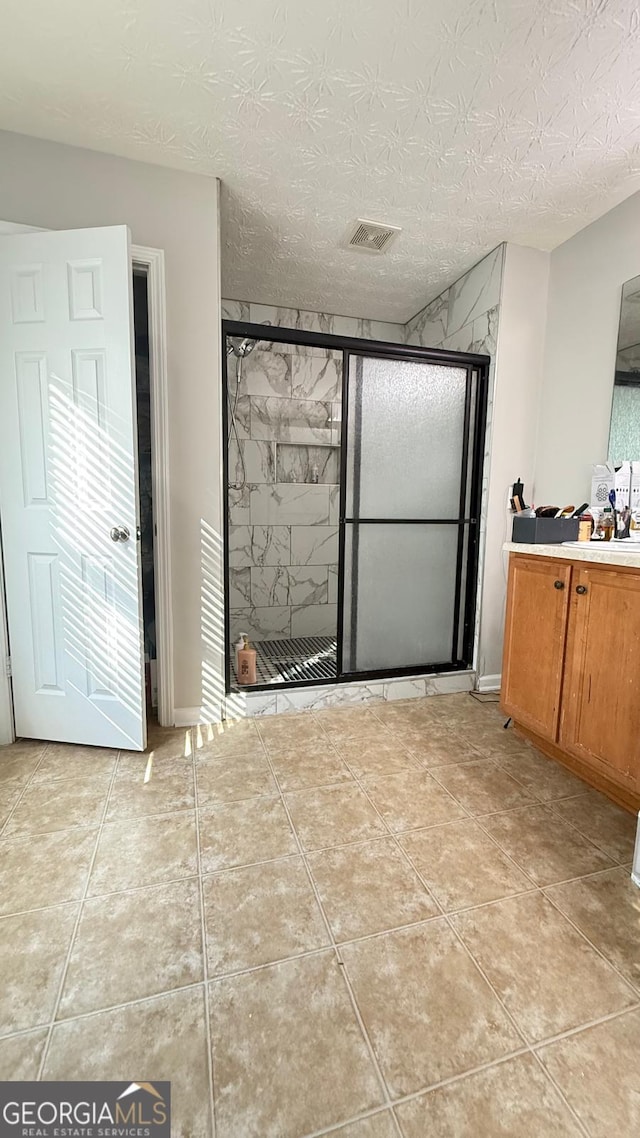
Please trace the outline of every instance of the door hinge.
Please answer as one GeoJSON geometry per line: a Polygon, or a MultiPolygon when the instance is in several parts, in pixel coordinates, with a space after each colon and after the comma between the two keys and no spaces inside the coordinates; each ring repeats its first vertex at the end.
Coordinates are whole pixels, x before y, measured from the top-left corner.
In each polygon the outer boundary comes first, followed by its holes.
{"type": "Polygon", "coordinates": [[[11,678],[12,676],[12,671],[11,656],[7,655],[5,663],[5,673],[6,677],[11,678]]]}

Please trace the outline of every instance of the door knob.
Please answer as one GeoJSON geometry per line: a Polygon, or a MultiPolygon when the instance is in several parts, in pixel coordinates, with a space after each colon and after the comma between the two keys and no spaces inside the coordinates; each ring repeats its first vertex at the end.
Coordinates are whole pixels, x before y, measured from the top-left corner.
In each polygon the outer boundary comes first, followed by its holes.
{"type": "Polygon", "coordinates": [[[110,536],[113,542],[125,542],[129,540],[130,536],[130,530],[125,526],[113,526],[110,531],[110,536]]]}
{"type": "Polygon", "coordinates": [[[554,583],[554,588],[557,590],[563,590],[565,586],[564,582],[560,580],[555,580],[554,583]]]}
{"type": "Polygon", "coordinates": [[[580,595],[583,595],[587,593],[587,587],[584,585],[578,585],[576,588],[576,593],[580,595]]]}

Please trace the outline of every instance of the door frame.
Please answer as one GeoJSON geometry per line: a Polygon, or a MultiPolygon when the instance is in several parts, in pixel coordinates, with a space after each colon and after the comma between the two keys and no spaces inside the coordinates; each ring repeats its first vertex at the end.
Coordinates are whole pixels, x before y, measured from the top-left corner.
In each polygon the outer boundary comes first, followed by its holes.
{"type": "MultiPolygon", "coordinates": [[[[229,535],[230,521],[228,499],[229,468],[227,336],[323,348],[341,352],[343,360],[342,399],[344,417],[346,376],[345,362],[349,353],[425,363],[450,364],[476,373],[477,393],[472,461],[474,473],[471,495],[474,514],[467,557],[473,561],[473,570],[466,580],[464,624],[471,637],[477,622],[477,590],[480,544],[480,525],[489,385],[489,370],[491,359],[489,355],[430,348],[362,338],[307,331],[274,325],[223,319],[221,323],[222,341],[222,404],[223,502],[224,646],[225,692],[228,697],[232,693],[229,579],[229,535]]],[[[442,672],[468,671],[473,662],[460,662],[393,668],[339,675],[329,680],[313,680],[251,685],[251,691],[274,693],[299,688],[351,683],[379,679],[427,675],[442,672]]],[[[341,484],[340,515],[344,522],[344,507],[346,432],[343,419],[341,446],[341,484]]],[[[339,586],[337,617],[337,636],[339,653],[343,630],[341,591],[339,586]]],[[[344,559],[344,549],[339,548],[339,578],[344,559]]],[[[341,522],[339,532],[345,528],[341,522]]]]}
{"type": "MultiPolygon", "coordinates": [[[[165,269],[164,250],[131,243],[131,268],[141,268],[147,276],[152,454],[152,484],[154,527],[154,582],[157,652],[158,720],[161,726],[174,726],[173,625],[171,595],[169,428],[165,269]]],[[[0,745],[11,743],[15,740],[13,708],[13,693],[8,662],[10,657],[6,597],[4,585],[1,518],[0,519],[0,745]]],[[[44,228],[0,220],[0,236],[46,230],[44,228]]]]}
{"type": "Polygon", "coordinates": [[[173,626],[171,592],[170,492],[168,380],[166,326],[166,300],[164,250],[131,244],[132,267],[142,268],[146,272],[149,332],[150,399],[152,447],[152,489],[154,532],[154,581],[157,663],[158,719],[161,726],[174,726],[173,626]]]}

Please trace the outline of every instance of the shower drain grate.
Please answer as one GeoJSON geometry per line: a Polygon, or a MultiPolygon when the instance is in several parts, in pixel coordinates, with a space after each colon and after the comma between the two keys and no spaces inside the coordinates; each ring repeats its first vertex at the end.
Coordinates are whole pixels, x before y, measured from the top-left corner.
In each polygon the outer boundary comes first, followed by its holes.
{"type": "Polygon", "coordinates": [[[255,645],[260,655],[274,659],[288,659],[292,657],[307,657],[321,655],[327,652],[336,652],[337,644],[335,638],[327,636],[312,636],[275,640],[258,641],[255,645]]]}
{"type": "Polygon", "coordinates": [[[277,667],[284,682],[293,682],[305,680],[314,680],[335,679],[337,662],[335,654],[319,660],[277,660],[277,667]]]}
{"type": "Polygon", "coordinates": [[[261,684],[335,680],[337,675],[337,643],[335,637],[323,636],[290,638],[270,641],[253,641],[257,656],[256,660],[257,670],[256,683],[261,684]]]}

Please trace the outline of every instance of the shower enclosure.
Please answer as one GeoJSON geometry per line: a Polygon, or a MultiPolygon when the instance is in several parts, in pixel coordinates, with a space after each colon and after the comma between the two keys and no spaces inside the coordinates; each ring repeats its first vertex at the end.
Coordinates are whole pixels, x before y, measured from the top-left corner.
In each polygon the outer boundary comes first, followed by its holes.
{"type": "Polygon", "coordinates": [[[246,632],[259,656],[256,689],[466,669],[472,665],[479,523],[489,357],[428,349],[224,320],[223,339],[226,349],[223,370],[224,474],[228,500],[225,544],[227,691],[236,689],[234,644],[246,632]]]}

